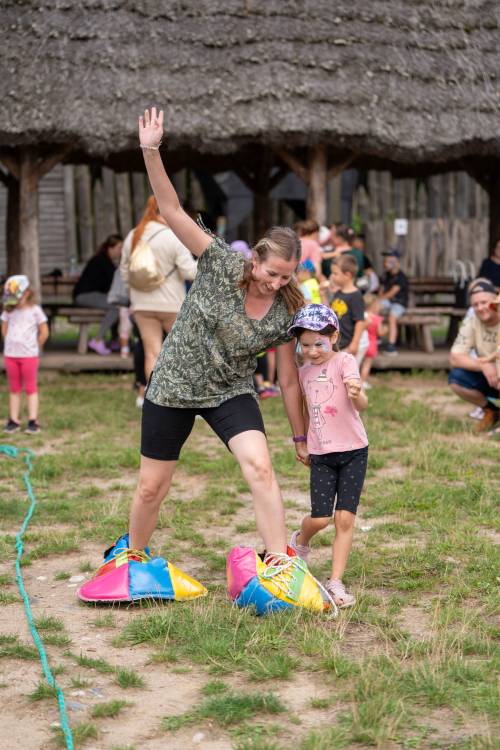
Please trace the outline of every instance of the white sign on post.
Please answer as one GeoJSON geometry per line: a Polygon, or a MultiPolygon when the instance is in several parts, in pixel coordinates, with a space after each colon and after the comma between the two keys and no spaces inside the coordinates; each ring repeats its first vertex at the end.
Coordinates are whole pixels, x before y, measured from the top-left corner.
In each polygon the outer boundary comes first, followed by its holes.
{"type": "Polygon", "coordinates": [[[395,219],[394,224],[394,233],[398,236],[402,236],[407,235],[408,231],[408,220],[404,218],[395,219]]]}

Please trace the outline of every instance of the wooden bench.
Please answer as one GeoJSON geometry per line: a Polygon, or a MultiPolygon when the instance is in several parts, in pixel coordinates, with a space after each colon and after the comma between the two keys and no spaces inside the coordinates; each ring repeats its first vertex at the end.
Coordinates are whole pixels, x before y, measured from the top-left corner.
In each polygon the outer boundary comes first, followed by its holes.
{"type": "Polygon", "coordinates": [[[409,308],[398,320],[398,328],[404,335],[407,344],[411,345],[415,344],[425,352],[430,353],[434,351],[434,346],[431,328],[440,324],[441,320],[438,315],[426,313],[420,313],[417,308],[409,308]]]}
{"type": "Polygon", "coordinates": [[[89,329],[90,325],[100,323],[105,315],[107,311],[96,308],[72,307],[62,307],[57,309],[57,315],[67,317],[69,322],[79,327],[79,334],[77,350],[79,354],[86,354],[88,349],[89,329]]]}

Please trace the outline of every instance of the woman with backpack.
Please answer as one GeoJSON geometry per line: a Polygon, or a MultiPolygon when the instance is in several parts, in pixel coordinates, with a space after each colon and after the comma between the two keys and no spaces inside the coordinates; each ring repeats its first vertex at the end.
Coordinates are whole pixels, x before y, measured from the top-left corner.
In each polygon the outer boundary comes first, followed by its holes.
{"type": "Polygon", "coordinates": [[[169,334],[186,294],[185,280],[194,280],[197,267],[196,261],[184,245],[180,242],[159,213],[156,198],[152,195],[148,200],[142,217],[137,226],[125,238],[121,259],[120,269],[123,280],[130,290],[131,308],[143,342],[145,357],[145,375],[148,380],[161,349],[165,334],[169,334]]]}

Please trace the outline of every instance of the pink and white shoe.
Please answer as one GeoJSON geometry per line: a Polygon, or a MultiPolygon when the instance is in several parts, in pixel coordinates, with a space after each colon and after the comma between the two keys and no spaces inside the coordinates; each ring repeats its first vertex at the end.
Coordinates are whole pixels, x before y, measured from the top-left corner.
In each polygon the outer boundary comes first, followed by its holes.
{"type": "Polygon", "coordinates": [[[306,562],[309,556],[312,548],[308,545],[302,545],[297,542],[297,538],[300,533],[300,530],[298,530],[293,533],[291,537],[289,546],[293,549],[297,556],[306,562]]]}
{"type": "Polygon", "coordinates": [[[331,596],[339,609],[345,608],[353,606],[356,602],[355,596],[347,592],[344,585],[341,580],[335,579],[330,579],[325,585],[325,589],[331,596]]]}
{"type": "Polygon", "coordinates": [[[88,343],[88,348],[100,355],[103,356],[111,354],[111,350],[105,345],[104,341],[100,341],[96,339],[91,339],[88,343]]]}

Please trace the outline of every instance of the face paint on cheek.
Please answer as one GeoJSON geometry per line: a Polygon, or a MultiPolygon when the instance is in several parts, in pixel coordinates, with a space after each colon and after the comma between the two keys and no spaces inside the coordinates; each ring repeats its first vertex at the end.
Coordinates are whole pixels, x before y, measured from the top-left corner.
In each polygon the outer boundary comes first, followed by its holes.
{"type": "Polygon", "coordinates": [[[296,345],[295,352],[297,355],[301,355],[303,354],[303,350],[301,345],[299,341],[298,341],[296,345]]]}
{"type": "Polygon", "coordinates": [[[315,345],[317,348],[319,345],[324,352],[329,352],[331,351],[331,347],[330,342],[323,338],[316,340],[315,345]]]}

